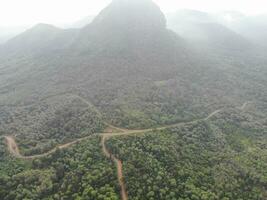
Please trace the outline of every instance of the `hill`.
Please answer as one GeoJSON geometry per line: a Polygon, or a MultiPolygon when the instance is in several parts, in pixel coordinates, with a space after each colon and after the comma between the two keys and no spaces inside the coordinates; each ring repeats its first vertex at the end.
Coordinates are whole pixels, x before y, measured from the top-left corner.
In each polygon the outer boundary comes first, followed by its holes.
{"type": "Polygon", "coordinates": [[[266,37],[267,25],[266,21],[267,19],[267,15],[265,14],[248,16],[234,13],[232,12],[228,12],[224,13],[221,13],[218,15],[221,20],[220,21],[233,30],[243,36],[247,38],[256,44],[261,46],[266,47],[266,37]]]}
{"type": "MultiPolygon", "coordinates": [[[[109,149],[126,163],[126,184],[130,197],[145,195],[145,199],[187,198],[192,199],[244,199],[246,195],[251,199],[264,199],[266,184],[266,165],[260,161],[246,162],[255,156],[255,152],[260,152],[260,158],[266,154],[266,117],[267,81],[266,58],[259,55],[245,38],[214,21],[208,14],[189,12],[190,20],[178,18],[175,24],[182,27],[188,26],[185,31],[192,30],[197,35],[177,34],[167,28],[167,21],[160,8],[150,0],[113,0],[91,23],[80,29],[60,29],[50,25],[40,24],[14,38],[0,48],[0,136],[11,135],[16,139],[22,154],[27,156],[44,153],[58,146],[83,137],[94,136],[93,140],[84,141],[70,149],[59,150],[46,157],[27,162],[17,160],[9,156],[5,148],[1,148],[0,175],[0,185],[0,198],[15,199],[81,199],[89,197],[93,199],[118,199],[118,187],[114,181],[115,173],[111,160],[101,155],[100,138],[93,133],[101,133],[114,128],[114,126],[136,130],[148,128],[151,132],[160,135],[152,139],[148,136],[138,136],[123,140],[111,140],[108,144],[109,149]],[[160,127],[171,127],[166,130],[156,130],[160,127]],[[148,165],[144,164],[145,157],[149,159],[148,165]],[[132,160],[137,155],[137,164],[132,160]],[[253,171],[255,165],[261,168],[253,171]],[[129,150],[124,144],[129,144],[129,150]]],[[[1,147],[5,144],[2,140],[1,147]]]]}
{"type": "Polygon", "coordinates": [[[226,26],[223,26],[224,22],[220,22],[217,17],[212,14],[207,13],[193,10],[180,10],[176,12],[168,15],[168,24],[169,28],[173,30],[179,34],[183,37],[192,42],[201,49],[202,48],[210,50],[212,52],[217,51],[217,53],[223,53],[223,55],[232,55],[236,56],[237,53],[240,54],[250,53],[256,49],[252,42],[247,39],[242,35],[235,32],[226,26]]]}
{"type": "MultiPolygon", "coordinates": [[[[149,0],[115,0],[95,18],[92,23],[79,30],[64,30],[48,25],[38,25],[6,43],[4,54],[13,59],[5,59],[2,63],[1,105],[30,105],[34,102],[47,97],[68,93],[79,95],[91,102],[103,113],[104,118],[114,124],[131,128],[148,127],[155,125],[181,121],[203,116],[214,108],[227,104],[237,104],[245,99],[249,100],[256,97],[247,95],[251,85],[249,72],[242,72],[242,78],[240,71],[243,65],[239,58],[233,61],[210,58],[191,47],[190,43],[166,28],[166,20],[163,14],[157,6],[149,0]]],[[[225,38],[229,45],[235,42],[239,44],[240,38],[220,25],[207,24],[200,27],[206,34],[215,35],[210,44],[225,44],[217,38],[224,38],[227,34],[231,36],[225,38]]],[[[226,51],[234,56],[234,52],[228,45],[226,51]]],[[[241,58],[252,59],[241,52],[241,58]]],[[[216,46],[219,52],[223,48],[216,46]]]]}
{"type": "Polygon", "coordinates": [[[37,54],[42,55],[46,53],[51,53],[55,51],[59,51],[66,48],[72,41],[78,31],[79,30],[73,29],[64,30],[51,25],[45,24],[39,24],[20,34],[6,42],[3,46],[6,55],[19,56],[27,54],[31,55],[35,55],[37,54]]]}

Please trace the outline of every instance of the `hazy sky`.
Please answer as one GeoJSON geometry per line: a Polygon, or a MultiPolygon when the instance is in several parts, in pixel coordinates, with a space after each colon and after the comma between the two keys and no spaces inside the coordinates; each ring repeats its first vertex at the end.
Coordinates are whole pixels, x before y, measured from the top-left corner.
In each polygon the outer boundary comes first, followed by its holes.
{"type": "MultiPolygon", "coordinates": [[[[89,15],[95,15],[112,0],[0,0],[0,26],[32,25],[39,22],[59,25],[60,24],[70,23],[89,15]]],[[[207,11],[235,10],[243,12],[246,14],[252,14],[267,13],[267,0],[154,0],[161,8],[165,13],[184,8],[195,9],[207,11]]]]}

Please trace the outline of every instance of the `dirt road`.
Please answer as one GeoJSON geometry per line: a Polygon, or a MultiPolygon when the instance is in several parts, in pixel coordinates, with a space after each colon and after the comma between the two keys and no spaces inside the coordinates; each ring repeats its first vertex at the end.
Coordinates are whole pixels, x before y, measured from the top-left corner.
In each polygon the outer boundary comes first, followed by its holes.
{"type": "Polygon", "coordinates": [[[5,136],[5,137],[7,144],[8,149],[11,154],[18,158],[22,158],[24,157],[20,154],[19,149],[17,144],[12,136],[5,136]]]}
{"type": "Polygon", "coordinates": [[[58,146],[45,153],[37,155],[29,156],[25,156],[20,153],[18,146],[15,140],[12,136],[5,136],[6,141],[8,149],[10,153],[11,154],[15,157],[17,158],[31,160],[31,159],[40,158],[51,154],[55,152],[59,149],[64,149],[70,147],[70,146],[75,144],[79,142],[87,139],[95,135],[97,134],[78,139],[74,141],[64,144],[58,146]]]}
{"type": "Polygon", "coordinates": [[[218,113],[219,113],[223,110],[220,109],[218,110],[217,110],[212,113],[206,118],[205,119],[206,121],[213,117],[214,116],[218,113]]]}
{"type": "MultiPolygon", "coordinates": [[[[150,132],[154,130],[154,128],[138,130],[130,130],[116,127],[106,123],[110,130],[114,130],[113,131],[106,133],[98,133],[82,138],[76,140],[65,144],[59,145],[51,150],[43,154],[31,156],[25,156],[20,153],[19,148],[15,140],[12,136],[5,136],[6,141],[8,150],[13,156],[17,158],[30,160],[31,159],[43,157],[49,155],[53,153],[59,149],[62,149],[70,147],[72,145],[90,138],[94,136],[101,136],[101,144],[103,153],[106,157],[111,159],[116,165],[117,169],[117,173],[119,184],[121,188],[121,199],[124,200],[128,200],[128,198],[123,175],[123,168],[122,161],[117,158],[110,152],[108,150],[105,143],[107,139],[108,139],[115,136],[132,135],[139,134],[144,134],[150,132]]],[[[155,129],[158,130],[162,130],[173,127],[180,126],[200,121],[206,121],[208,120],[217,114],[217,113],[222,112],[222,108],[213,112],[205,118],[203,119],[199,119],[188,122],[186,122],[178,123],[157,128],[155,129]]],[[[247,102],[242,105],[241,109],[243,110],[249,102],[247,102]]],[[[85,102],[88,102],[81,97],[79,98],[85,102]]],[[[87,106],[92,106],[89,102],[87,106]]]]}
{"type": "MultiPolygon", "coordinates": [[[[93,135],[78,139],[74,141],[64,144],[60,145],[45,153],[37,155],[31,156],[24,156],[20,153],[19,148],[15,140],[12,136],[5,136],[6,141],[9,152],[14,156],[18,158],[27,159],[32,159],[46,156],[53,153],[58,149],[63,149],[82,141],[87,139],[93,136],[99,135],[105,138],[109,138],[114,136],[131,135],[138,134],[142,134],[153,131],[155,129],[153,128],[138,130],[131,130],[114,127],[114,126],[107,124],[107,125],[117,132],[105,133],[93,134],[93,135]]],[[[183,122],[179,123],[156,128],[156,130],[162,130],[173,127],[177,126],[181,126],[195,122],[203,120],[205,120],[205,121],[209,119],[218,113],[222,111],[223,110],[216,110],[207,117],[203,119],[194,120],[189,122],[183,122]]]]}
{"type": "Polygon", "coordinates": [[[103,135],[101,141],[102,150],[104,154],[107,158],[109,158],[116,164],[117,170],[117,174],[118,180],[121,190],[121,199],[124,200],[128,200],[128,196],[126,191],[126,187],[124,182],[123,171],[122,161],[117,158],[110,152],[108,150],[106,147],[105,143],[108,138],[108,136],[103,135]]]}
{"type": "Polygon", "coordinates": [[[245,102],[240,108],[240,110],[244,111],[248,104],[252,103],[250,102],[245,102]]]}

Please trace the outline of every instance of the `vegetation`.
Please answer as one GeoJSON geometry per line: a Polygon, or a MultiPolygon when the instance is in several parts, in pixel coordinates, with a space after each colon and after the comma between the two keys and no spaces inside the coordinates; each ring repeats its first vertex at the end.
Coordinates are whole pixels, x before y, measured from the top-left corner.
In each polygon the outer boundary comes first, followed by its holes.
{"type": "MultiPolygon", "coordinates": [[[[76,145],[66,150],[59,150],[55,153],[47,157],[40,159],[35,159],[31,163],[20,161],[10,157],[5,152],[1,152],[0,169],[1,169],[0,178],[0,199],[11,200],[39,199],[50,200],[65,200],[69,199],[78,200],[92,199],[93,200],[119,200],[119,191],[116,174],[116,170],[111,160],[106,159],[102,153],[101,148],[99,145],[101,138],[95,137],[76,145]]],[[[3,143],[1,139],[1,147],[3,147],[3,143]]]]}
{"type": "Polygon", "coordinates": [[[105,126],[99,115],[92,106],[90,107],[84,102],[76,96],[72,95],[63,95],[46,99],[40,103],[23,107],[14,112],[5,113],[2,117],[2,124],[0,131],[3,134],[8,135],[12,133],[16,135],[18,143],[23,154],[28,155],[39,154],[47,151],[59,144],[65,143],[70,141],[96,133],[103,132],[105,126]]]}
{"type": "Polygon", "coordinates": [[[267,159],[266,143],[267,141],[266,133],[259,136],[254,136],[252,130],[248,130],[226,123],[221,127],[215,126],[214,123],[198,122],[184,126],[162,131],[154,131],[149,134],[127,137],[113,137],[107,143],[110,150],[123,161],[126,184],[129,195],[129,199],[182,199],[186,200],[237,199],[249,199],[262,200],[267,198],[267,159]]]}
{"type": "Polygon", "coordinates": [[[0,47],[0,199],[7,200],[115,200],[119,199],[119,187],[114,163],[101,153],[100,140],[96,133],[102,133],[108,123],[122,128],[155,130],[142,135],[109,138],[107,142],[108,149],[118,158],[123,161],[123,171],[129,199],[197,200],[267,200],[267,180],[267,66],[266,51],[259,46],[255,47],[248,41],[222,25],[208,23],[192,33],[200,40],[196,41],[187,41],[167,28],[167,23],[161,10],[150,0],[115,0],[99,14],[91,24],[82,29],[64,30],[48,25],[39,25],[16,37],[0,47]],[[92,136],[93,138],[41,158],[30,161],[15,159],[9,155],[2,137],[7,135],[14,137],[23,155],[33,155],[47,152],[60,144],[67,143],[86,136],[92,136]],[[189,122],[174,128],[156,130],[157,128],[180,122],[189,122]],[[219,109],[223,111],[205,120],[194,119],[204,119],[211,113],[219,109]],[[199,37],[200,32],[209,37],[199,37]]]}
{"type": "MultiPolygon", "coordinates": [[[[29,169],[31,165],[31,163],[22,160],[18,160],[10,156],[7,150],[6,143],[4,142],[4,138],[1,137],[0,140],[0,176],[3,177],[8,176],[12,176],[13,174],[17,174],[24,171],[25,170],[29,169]]],[[[0,186],[1,185],[7,184],[5,182],[1,182],[0,186]]]]}

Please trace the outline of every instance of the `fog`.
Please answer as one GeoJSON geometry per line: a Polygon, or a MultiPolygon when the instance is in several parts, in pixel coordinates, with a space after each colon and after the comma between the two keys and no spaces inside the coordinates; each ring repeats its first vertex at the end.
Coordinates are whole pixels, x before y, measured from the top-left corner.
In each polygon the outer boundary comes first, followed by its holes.
{"type": "Polygon", "coordinates": [[[265,2],[257,0],[93,0],[0,0],[0,200],[188,200],[267,200],[267,15],[265,2]]]}
{"type": "MultiPolygon", "coordinates": [[[[88,23],[105,7],[112,1],[110,0],[70,0],[66,1],[60,0],[27,0],[23,1],[19,0],[0,0],[0,43],[2,43],[31,27],[39,23],[51,24],[63,28],[80,28],[88,23]]],[[[259,17],[258,16],[267,13],[266,1],[262,0],[204,0],[200,1],[190,0],[182,0],[178,1],[170,0],[153,0],[167,16],[179,10],[187,9],[207,12],[213,15],[219,15],[219,18],[223,17],[223,23],[228,23],[229,26],[232,26],[231,22],[235,21],[235,18],[241,15],[246,16],[257,16],[257,19],[263,21],[267,18],[259,17]],[[231,15],[227,12],[224,11],[231,11],[231,15]]],[[[234,29],[236,27],[230,27],[234,29]]]]}
{"type": "MultiPolygon", "coordinates": [[[[62,0],[23,0],[25,1],[17,0],[0,0],[0,27],[5,26],[16,26],[33,25],[37,23],[48,23],[58,25],[67,24],[78,20],[89,15],[95,15],[104,7],[110,3],[110,0],[70,0],[66,1],[62,0]]],[[[179,9],[193,9],[211,12],[216,12],[226,10],[233,10],[245,13],[246,14],[258,14],[267,12],[266,1],[262,0],[204,0],[200,1],[192,0],[182,0],[178,1],[172,0],[154,0],[161,8],[164,13],[172,12],[179,9]]]]}

